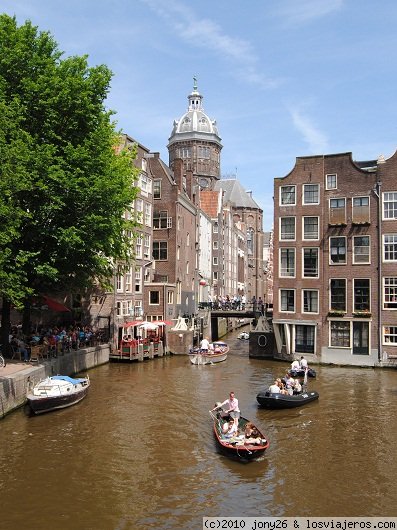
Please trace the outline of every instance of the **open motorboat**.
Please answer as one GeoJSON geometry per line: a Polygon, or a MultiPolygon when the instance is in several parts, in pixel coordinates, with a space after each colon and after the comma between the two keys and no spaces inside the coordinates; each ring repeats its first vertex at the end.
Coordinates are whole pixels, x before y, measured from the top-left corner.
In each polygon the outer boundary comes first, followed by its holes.
{"type": "Polygon", "coordinates": [[[216,412],[210,411],[210,414],[213,420],[213,428],[214,436],[220,451],[227,456],[244,461],[254,460],[263,454],[269,446],[269,442],[263,433],[247,419],[243,417],[239,417],[238,430],[235,436],[228,438],[223,432],[223,425],[230,420],[228,414],[221,411],[216,412]],[[256,430],[258,437],[254,439],[250,438],[247,439],[244,433],[247,423],[250,423],[256,430]]]}
{"type": "Polygon", "coordinates": [[[281,409],[298,407],[319,399],[319,394],[315,391],[303,391],[292,395],[279,393],[273,393],[269,391],[262,391],[257,394],[256,400],[262,407],[274,409],[281,409]]]}
{"type": "Polygon", "coordinates": [[[39,414],[53,410],[65,408],[75,404],[82,400],[87,394],[90,384],[89,377],[81,378],[74,378],[67,376],[57,375],[48,377],[41,381],[33,387],[32,391],[27,394],[27,402],[30,409],[34,414],[39,414]]]}
{"type": "Polygon", "coordinates": [[[228,345],[222,341],[217,341],[212,343],[214,348],[207,351],[203,351],[199,348],[189,351],[190,362],[195,365],[202,365],[218,363],[226,360],[229,349],[228,345]]]}
{"type": "Polygon", "coordinates": [[[249,340],[249,333],[247,332],[242,332],[236,337],[240,340],[249,340]]]}
{"type": "MultiPolygon", "coordinates": [[[[299,369],[292,369],[288,370],[289,375],[294,378],[304,378],[305,376],[306,369],[305,368],[301,368],[299,369]]],[[[311,368],[307,368],[307,377],[314,378],[316,377],[316,372],[315,370],[311,368]]]]}

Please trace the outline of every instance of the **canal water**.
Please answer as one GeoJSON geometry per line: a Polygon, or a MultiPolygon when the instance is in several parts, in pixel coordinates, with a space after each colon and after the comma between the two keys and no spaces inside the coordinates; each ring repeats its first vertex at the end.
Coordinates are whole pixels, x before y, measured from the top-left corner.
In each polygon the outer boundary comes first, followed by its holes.
{"type": "Polygon", "coordinates": [[[270,516],[356,516],[397,516],[397,371],[333,367],[317,367],[317,379],[309,379],[309,387],[319,392],[320,400],[293,410],[274,411],[257,408],[256,394],[285,372],[286,363],[249,359],[247,342],[238,341],[236,332],[226,338],[232,349],[226,362],[210,366],[192,366],[187,356],[172,356],[134,364],[109,364],[90,371],[91,387],[88,397],[75,407],[35,417],[28,417],[20,409],[0,422],[1,529],[98,529],[201,529],[203,516],[265,517],[270,516]],[[243,415],[253,420],[270,439],[270,447],[260,460],[244,464],[220,455],[216,450],[209,413],[215,402],[226,399],[230,390],[236,392],[243,415]]]}

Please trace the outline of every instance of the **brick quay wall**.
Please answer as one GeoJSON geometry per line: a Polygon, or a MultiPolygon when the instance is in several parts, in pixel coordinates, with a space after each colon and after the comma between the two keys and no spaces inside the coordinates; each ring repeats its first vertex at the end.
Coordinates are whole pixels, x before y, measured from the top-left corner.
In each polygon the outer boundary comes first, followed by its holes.
{"type": "Polygon", "coordinates": [[[45,377],[59,374],[72,376],[98,366],[109,362],[110,346],[108,343],[99,345],[62,354],[57,357],[44,360],[34,364],[10,363],[4,368],[0,369],[0,418],[22,406],[26,403],[26,399],[27,391],[45,377]]]}

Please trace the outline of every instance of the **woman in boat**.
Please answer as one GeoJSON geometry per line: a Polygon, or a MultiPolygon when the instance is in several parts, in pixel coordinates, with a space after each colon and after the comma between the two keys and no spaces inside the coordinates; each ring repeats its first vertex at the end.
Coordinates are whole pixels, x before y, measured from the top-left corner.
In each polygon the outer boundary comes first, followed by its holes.
{"type": "Polygon", "coordinates": [[[300,379],[295,379],[295,383],[293,389],[293,393],[296,394],[300,394],[302,391],[302,386],[299,380],[300,379]]]}
{"type": "Polygon", "coordinates": [[[284,378],[285,386],[288,394],[291,395],[293,394],[293,389],[295,385],[295,379],[287,372],[284,378]]]}
{"type": "Polygon", "coordinates": [[[237,426],[234,421],[233,419],[228,422],[230,423],[225,422],[222,427],[222,431],[225,438],[231,438],[236,435],[237,435],[237,426]]]}
{"type": "Polygon", "coordinates": [[[292,363],[291,366],[291,370],[300,370],[301,366],[299,361],[295,359],[292,363]]]}
{"type": "Polygon", "coordinates": [[[244,433],[245,437],[245,443],[250,443],[248,444],[257,443],[261,443],[261,439],[260,434],[256,427],[250,422],[248,422],[245,427],[244,433]]]}

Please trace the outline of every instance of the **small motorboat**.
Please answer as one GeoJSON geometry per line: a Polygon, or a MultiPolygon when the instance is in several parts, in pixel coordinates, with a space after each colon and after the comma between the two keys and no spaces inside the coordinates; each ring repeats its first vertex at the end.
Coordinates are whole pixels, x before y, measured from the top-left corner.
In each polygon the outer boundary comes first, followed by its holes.
{"type": "Polygon", "coordinates": [[[216,412],[210,411],[210,414],[213,420],[213,429],[215,440],[220,451],[227,456],[243,461],[251,461],[261,456],[269,446],[269,442],[267,438],[256,426],[253,426],[256,430],[259,436],[254,439],[251,438],[247,439],[244,433],[247,422],[253,424],[243,417],[239,418],[238,430],[235,436],[228,438],[223,434],[223,425],[231,419],[228,414],[221,411],[216,412]]]}
{"type": "Polygon", "coordinates": [[[278,409],[293,408],[301,406],[318,399],[320,395],[315,391],[303,391],[292,395],[279,393],[273,393],[269,391],[262,391],[257,394],[256,398],[258,403],[263,407],[271,409],[278,409]]]}
{"type": "Polygon", "coordinates": [[[247,332],[242,332],[236,337],[240,340],[249,340],[249,333],[247,332]]]}
{"type": "MultiPolygon", "coordinates": [[[[294,378],[302,378],[302,380],[305,376],[305,369],[303,368],[301,369],[292,369],[288,370],[288,373],[294,378]]],[[[316,376],[316,372],[313,368],[308,368],[307,371],[307,377],[315,378],[316,376]]]]}
{"type": "Polygon", "coordinates": [[[35,414],[39,414],[68,407],[77,403],[83,399],[87,394],[90,385],[90,381],[88,376],[84,378],[74,378],[67,376],[57,375],[48,377],[41,381],[33,387],[32,391],[27,394],[27,403],[31,411],[35,414]]]}
{"type": "Polygon", "coordinates": [[[213,347],[214,348],[207,351],[203,351],[198,348],[190,350],[189,353],[190,362],[195,365],[202,365],[218,363],[226,360],[229,349],[228,345],[222,341],[217,341],[212,343],[213,347]]]}

